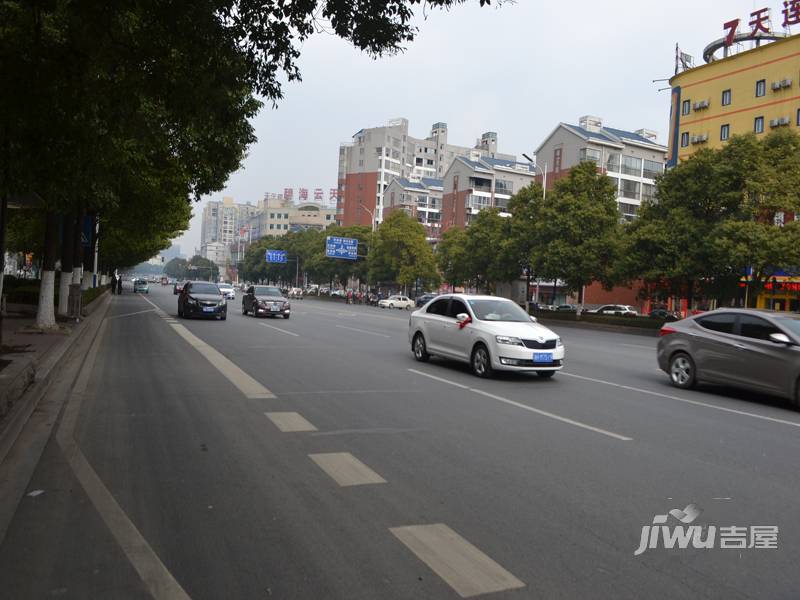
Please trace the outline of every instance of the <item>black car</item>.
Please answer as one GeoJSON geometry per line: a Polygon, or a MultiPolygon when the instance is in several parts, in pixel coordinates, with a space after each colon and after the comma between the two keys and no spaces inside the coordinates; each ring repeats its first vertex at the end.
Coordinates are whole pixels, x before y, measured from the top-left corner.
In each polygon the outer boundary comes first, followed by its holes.
{"type": "Polygon", "coordinates": [[[182,281],[176,281],[174,284],[173,291],[173,295],[177,295],[181,293],[186,282],[182,281]]]}
{"type": "Polygon", "coordinates": [[[429,301],[437,296],[438,294],[431,293],[427,293],[421,295],[416,298],[415,303],[416,307],[420,307],[424,305],[429,301]]]}
{"type": "Polygon", "coordinates": [[[261,316],[263,315],[276,317],[281,316],[285,319],[289,319],[291,314],[291,309],[289,300],[284,296],[280,289],[274,286],[260,285],[249,286],[242,298],[242,311],[243,315],[250,314],[254,316],[261,316]]]}
{"type": "Polygon", "coordinates": [[[214,283],[199,281],[190,281],[184,283],[178,299],[178,316],[183,318],[194,317],[207,317],[225,320],[227,315],[227,303],[220,289],[214,283]]]}
{"type": "Polygon", "coordinates": [[[665,308],[653,308],[649,314],[650,318],[661,319],[671,322],[677,321],[681,319],[681,317],[678,313],[674,311],[670,311],[665,308]]]}

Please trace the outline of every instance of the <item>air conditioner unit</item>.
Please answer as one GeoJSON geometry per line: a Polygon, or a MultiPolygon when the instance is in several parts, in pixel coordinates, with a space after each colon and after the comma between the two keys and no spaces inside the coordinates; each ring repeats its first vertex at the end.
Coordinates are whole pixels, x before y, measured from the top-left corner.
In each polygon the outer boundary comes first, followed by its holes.
{"type": "Polygon", "coordinates": [[[694,103],[693,104],[693,109],[695,110],[699,110],[704,109],[709,107],[709,101],[707,100],[702,100],[694,103]]]}
{"type": "Polygon", "coordinates": [[[708,108],[710,103],[709,104],[709,100],[704,100],[700,101],[700,107],[703,108],[708,108]]]}
{"type": "Polygon", "coordinates": [[[780,81],[776,81],[771,84],[771,87],[773,91],[778,90],[780,90],[782,86],[780,81]]]}
{"type": "Polygon", "coordinates": [[[691,139],[691,143],[698,143],[699,139],[699,136],[694,135],[696,136],[691,136],[690,141],[691,139]]]}
{"type": "Polygon", "coordinates": [[[781,117],[779,120],[779,125],[783,126],[788,125],[790,124],[791,120],[789,117],[781,117]]]}
{"type": "Polygon", "coordinates": [[[780,82],[782,87],[786,87],[787,88],[792,86],[793,80],[791,79],[784,79],[780,82]]]}
{"type": "Polygon", "coordinates": [[[769,123],[770,125],[770,127],[778,127],[779,125],[779,120],[777,119],[771,119],[769,123]]]}

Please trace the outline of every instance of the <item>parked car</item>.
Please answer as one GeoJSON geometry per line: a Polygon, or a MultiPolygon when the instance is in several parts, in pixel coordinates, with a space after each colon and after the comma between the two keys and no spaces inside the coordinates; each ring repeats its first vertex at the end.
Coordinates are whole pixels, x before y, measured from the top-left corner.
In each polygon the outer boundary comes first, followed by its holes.
{"type": "Polygon", "coordinates": [[[383,299],[378,302],[378,306],[381,308],[394,308],[410,310],[410,309],[415,307],[414,301],[406,296],[400,295],[391,295],[389,298],[383,299]]]}
{"type": "Polygon", "coordinates": [[[638,311],[633,307],[629,305],[603,305],[603,306],[590,310],[586,311],[587,313],[596,314],[620,316],[626,316],[633,317],[638,316],[638,311]]]}
{"type": "Polygon", "coordinates": [[[184,281],[176,281],[173,287],[173,294],[176,295],[180,294],[186,282],[184,281]]]}
{"type": "Polygon", "coordinates": [[[561,338],[548,328],[538,323],[513,301],[493,296],[473,296],[461,294],[448,294],[439,297],[424,307],[412,313],[409,323],[409,340],[416,360],[424,362],[434,355],[469,363],[477,377],[490,377],[495,370],[534,372],[545,378],[551,377],[563,367],[565,353],[561,338]]]}
{"type": "Polygon", "coordinates": [[[225,298],[217,285],[213,283],[201,281],[189,281],[184,283],[178,299],[178,316],[183,318],[194,317],[207,317],[226,320],[227,314],[227,303],[225,298]]]}
{"type": "Polygon", "coordinates": [[[230,284],[222,283],[217,285],[227,300],[235,300],[236,296],[234,287],[230,284]]]}
{"type": "Polygon", "coordinates": [[[303,299],[304,293],[303,289],[298,287],[295,287],[290,289],[288,294],[289,298],[299,299],[303,299]]]}
{"type": "Polygon", "coordinates": [[[661,330],[657,350],[658,367],[668,374],[673,385],[685,389],[694,387],[698,381],[730,385],[764,393],[788,398],[796,408],[800,408],[800,315],[750,309],[718,309],[664,325],[661,330]]]}
{"type": "Polygon", "coordinates": [[[681,319],[680,314],[674,311],[670,311],[664,308],[655,308],[650,311],[649,318],[659,319],[671,322],[673,322],[681,319]]]}
{"type": "Polygon", "coordinates": [[[432,293],[428,293],[418,296],[415,300],[415,306],[418,307],[424,306],[428,302],[434,298],[438,296],[438,294],[432,293]]]}
{"type": "Polygon", "coordinates": [[[276,317],[281,316],[285,319],[289,319],[291,314],[291,308],[289,300],[282,294],[280,289],[274,286],[258,285],[248,287],[242,298],[242,311],[243,315],[262,316],[271,316],[276,317]]]}
{"type": "Polygon", "coordinates": [[[144,279],[135,279],[133,285],[133,289],[134,293],[142,293],[149,294],[149,286],[148,282],[144,279]]]}
{"type": "Polygon", "coordinates": [[[573,313],[577,312],[577,306],[573,304],[562,304],[555,307],[556,312],[562,312],[573,313]]]}

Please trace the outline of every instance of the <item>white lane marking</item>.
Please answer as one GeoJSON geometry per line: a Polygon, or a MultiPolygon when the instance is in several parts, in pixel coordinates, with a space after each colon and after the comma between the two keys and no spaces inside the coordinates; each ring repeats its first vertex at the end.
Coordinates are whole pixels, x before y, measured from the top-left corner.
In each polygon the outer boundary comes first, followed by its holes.
{"type": "Polygon", "coordinates": [[[93,368],[101,341],[108,321],[103,318],[71,392],[56,434],[56,440],[75,475],[91,502],[152,596],[157,600],[190,600],[188,595],[168,570],[156,553],[132,522],[102,481],[83,454],[74,438],[74,433],[88,380],[93,368]]]}
{"type": "Polygon", "coordinates": [[[622,435],[600,428],[596,427],[543,410],[532,407],[497,395],[441,378],[413,369],[408,369],[408,371],[434,379],[438,381],[459,387],[509,405],[581,428],[608,436],[621,441],[632,441],[632,438],[622,435]]]}
{"type": "Polygon", "coordinates": [[[264,413],[281,432],[296,432],[317,431],[317,428],[297,412],[266,412],[264,413]]]}
{"type": "Polygon", "coordinates": [[[608,436],[621,441],[632,441],[633,438],[625,436],[600,428],[596,427],[571,419],[546,411],[542,410],[508,399],[474,388],[470,388],[470,391],[519,408],[556,420],[581,428],[608,436]]]}
{"type": "Polygon", "coordinates": [[[435,573],[449,585],[463,598],[484,594],[525,587],[525,583],[520,580],[445,524],[436,524],[407,526],[390,528],[390,532],[435,573]]]}
{"type": "Polygon", "coordinates": [[[282,333],[290,335],[296,337],[301,337],[297,333],[264,323],[259,323],[259,325],[278,331],[282,333]]]}
{"type": "Polygon", "coordinates": [[[118,314],[106,317],[106,319],[115,319],[127,317],[142,314],[148,313],[155,312],[154,309],[146,309],[144,310],[122,314],[118,314]]]}
{"type": "Polygon", "coordinates": [[[449,380],[426,373],[415,369],[408,369],[408,371],[443,383],[449,384],[462,389],[470,389],[469,386],[460,384],[449,380]]]}
{"type": "MultiPolygon", "coordinates": [[[[215,349],[190,332],[183,324],[169,323],[170,327],[202,355],[224,376],[248,398],[252,399],[275,398],[274,394],[260,383],[241,369],[234,363],[215,349]]],[[[149,303],[156,307],[149,299],[143,298],[149,303]]]]}
{"type": "Polygon", "coordinates": [[[730,500],[733,498],[729,497],[715,497],[711,499],[714,500],[730,500]]]}
{"type": "Polygon", "coordinates": [[[692,400],[641,388],[616,383],[604,380],[568,373],[562,371],[561,375],[574,378],[637,392],[674,400],[685,403],[739,415],[787,425],[795,427],[800,427],[800,423],[794,421],[786,420],[734,409],[719,406],[705,402],[692,400]]]}
{"type": "Polygon", "coordinates": [[[346,452],[332,453],[310,454],[309,457],[324,471],[342,487],[349,486],[372,484],[387,483],[383,478],[351,454],[346,452]]]}
{"type": "Polygon", "coordinates": [[[381,337],[386,338],[391,338],[392,336],[384,334],[352,327],[349,327],[340,325],[336,325],[336,328],[349,330],[381,337]]]}

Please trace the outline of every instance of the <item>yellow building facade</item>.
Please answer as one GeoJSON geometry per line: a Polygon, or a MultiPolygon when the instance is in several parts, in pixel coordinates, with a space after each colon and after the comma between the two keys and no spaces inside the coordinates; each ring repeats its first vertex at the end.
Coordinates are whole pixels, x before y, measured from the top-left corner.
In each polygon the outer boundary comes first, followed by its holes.
{"type": "MultiPolygon", "coordinates": [[[[721,148],[731,136],[753,132],[762,136],[780,127],[800,128],[800,34],[782,39],[684,71],[670,79],[672,92],[668,160],[667,167],[674,166],[703,147],[721,148]]],[[[769,283],[766,291],[758,297],[758,308],[800,311],[800,279],[782,274],[769,283]]],[[[784,220],[794,219],[795,215],[786,213],[784,220]]]]}

